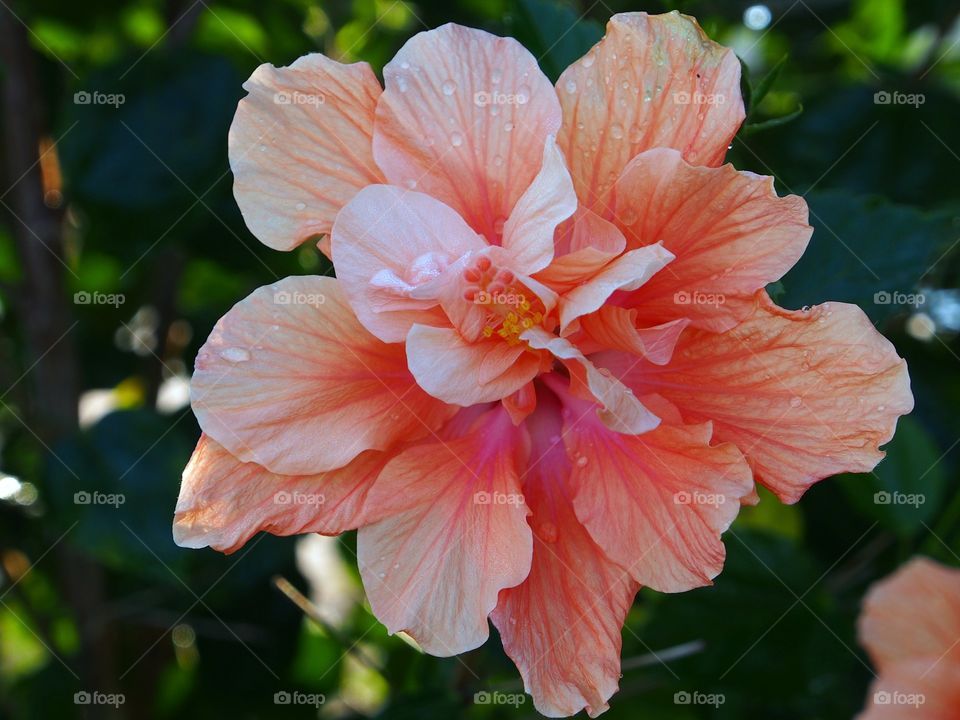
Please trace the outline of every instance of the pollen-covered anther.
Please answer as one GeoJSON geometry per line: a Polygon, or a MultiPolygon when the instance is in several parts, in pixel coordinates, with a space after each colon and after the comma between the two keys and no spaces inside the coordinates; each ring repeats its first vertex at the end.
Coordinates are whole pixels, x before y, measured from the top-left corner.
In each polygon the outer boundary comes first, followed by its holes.
{"type": "Polygon", "coordinates": [[[462,277],[466,284],[463,294],[464,300],[484,306],[488,313],[486,324],[481,333],[486,338],[498,337],[513,345],[520,343],[519,334],[543,322],[544,310],[543,303],[518,281],[514,273],[508,269],[496,267],[487,256],[482,256],[470,267],[463,271],[462,277]]]}

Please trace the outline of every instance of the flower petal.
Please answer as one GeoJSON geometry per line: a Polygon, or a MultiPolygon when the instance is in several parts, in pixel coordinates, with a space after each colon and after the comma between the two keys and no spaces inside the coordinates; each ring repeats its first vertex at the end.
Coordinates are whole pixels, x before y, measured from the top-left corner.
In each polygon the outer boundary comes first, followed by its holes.
{"type": "Polygon", "coordinates": [[[605,37],[582,58],[568,68],[558,79],[557,90],[563,110],[563,126],[558,140],[569,162],[578,196],[587,207],[607,218],[611,217],[610,194],[614,182],[633,156],[655,147],[677,148],[690,163],[714,166],[721,163],[728,146],[745,116],[740,91],[740,63],[732,51],[708,39],[694,19],[674,12],[652,16],[639,12],[614,15],[608,23],[605,37]]]}
{"type": "Polygon", "coordinates": [[[175,513],[173,532],[177,545],[192,548],[209,547],[228,554],[236,551],[256,533],[262,531],[283,536],[314,532],[333,536],[369,522],[371,514],[365,511],[365,496],[390,456],[372,451],[363,453],[345,467],[324,473],[300,476],[277,475],[254,463],[242,463],[210,437],[203,434],[185,470],[175,513]]]}
{"type": "Polygon", "coordinates": [[[624,236],[616,226],[580,205],[575,214],[559,226],[556,232],[555,247],[556,255],[549,266],[535,275],[536,279],[545,284],[558,293],[566,293],[594,275],[624,251],[626,244],[624,236]]]}
{"type": "Polygon", "coordinates": [[[943,720],[957,720],[957,709],[960,705],[960,666],[955,663],[936,663],[932,660],[906,660],[892,666],[871,684],[865,711],[857,716],[855,720],[943,720]]]}
{"type": "Polygon", "coordinates": [[[594,418],[590,405],[566,395],[562,397],[568,413],[563,436],[569,453],[574,459],[571,477],[576,513],[608,557],[628,569],[634,579],[661,592],[678,592],[709,584],[722,568],[726,552],[720,537],[739,512],[740,500],[754,489],[750,469],[734,444],[711,445],[710,423],[684,426],[664,424],[643,435],[628,435],[611,432],[594,418]]]}
{"type": "Polygon", "coordinates": [[[310,474],[345,466],[365,449],[386,449],[399,440],[415,439],[436,428],[456,411],[421,391],[406,366],[402,345],[386,345],[369,334],[356,320],[335,278],[302,276],[288,278],[255,291],[221,318],[197,356],[191,391],[193,409],[202,428],[241,462],[255,462],[274,472],[293,475],[310,474]]]}
{"type": "Polygon", "coordinates": [[[332,233],[333,261],[344,292],[363,326],[384,342],[402,342],[413,323],[448,324],[439,306],[440,287],[429,293],[422,292],[428,287],[437,284],[445,270],[466,253],[483,249],[487,245],[454,210],[428,195],[385,185],[373,185],[362,190],[340,211],[332,233]]]}
{"type": "Polygon", "coordinates": [[[424,191],[455,209],[473,229],[498,243],[501,227],[542,166],[543,148],[548,136],[556,134],[560,124],[560,109],[555,92],[532,55],[513,38],[501,38],[479,30],[450,24],[413,36],[384,68],[385,89],[377,108],[373,147],[376,161],[391,183],[424,191]]]}
{"type": "Polygon", "coordinates": [[[410,371],[424,390],[444,402],[464,406],[499,400],[517,391],[535,377],[541,369],[542,360],[539,354],[530,353],[523,344],[510,345],[498,339],[469,342],[455,329],[414,325],[407,338],[406,349],[410,371]]]}
{"type": "Polygon", "coordinates": [[[401,453],[387,465],[367,498],[375,505],[393,504],[398,514],[359,530],[357,543],[359,567],[373,612],[392,633],[403,630],[411,634],[426,652],[445,657],[479,647],[489,636],[487,617],[496,605],[498,592],[521,583],[530,570],[532,539],[517,472],[521,436],[500,407],[480,417],[469,434],[453,440],[420,444],[401,453]]]}
{"type": "Polygon", "coordinates": [[[577,210],[577,198],[562,154],[557,146],[554,137],[549,136],[544,147],[542,168],[531,184],[519,199],[503,229],[502,245],[513,257],[512,267],[525,274],[531,274],[547,267],[554,256],[554,234],[558,225],[572,215],[577,210]]]}
{"type": "Polygon", "coordinates": [[[519,586],[503,590],[491,618],[500,633],[504,649],[517,665],[538,712],[549,717],[566,717],[585,709],[592,717],[606,710],[609,697],[617,690],[620,673],[621,629],[639,586],[625,571],[608,559],[574,514],[569,485],[570,463],[565,449],[559,438],[561,432],[560,409],[555,399],[548,395],[527,423],[531,437],[531,460],[523,491],[532,513],[528,520],[534,532],[533,559],[529,576],[519,586]]]}
{"type": "Polygon", "coordinates": [[[249,229],[261,242],[274,249],[291,250],[313,236],[329,232],[338,211],[362,186],[383,181],[381,173],[373,159],[372,141],[375,109],[382,88],[367,63],[344,65],[319,54],[310,54],[281,69],[266,63],[257,68],[243,87],[250,93],[240,101],[229,135],[230,164],[235,178],[234,194],[249,229]]]}
{"type": "Polygon", "coordinates": [[[678,258],[631,297],[628,304],[638,309],[640,323],[651,324],[688,316],[696,326],[724,332],[750,313],[753,293],[783,276],[803,253],[811,235],[805,200],[797,196],[777,197],[772,178],[737,171],[728,165],[718,168],[695,167],[685,162],[677,151],[657,148],[634,158],[616,185],[616,219],[627,236],[628,248],[660,242],[678,258]]]}
{"type": "Polygon", "coordinates": [[[676,258],[658,243],[629,251],[607,265],[587,281],[570,290],[560,301],[560,328],[562,334],[575,319],[598,310],[617,290],[636,290],[676,258]]]}
{"type": "Polygon", "coordinates": [[[625,351],[647,359],[651,363],[662,365],[669,363],[680,336],[689,323],[688,319],[682,318],[648,328],[636,327],[636,311],[616,306],[605,305],[596,312],[580,319],[580,326],[585,338],[600,348],[625,351]]]}
{"type": "Polygon", "coordinates": [[[678,406],[687,422],[713,421],[718,440],[733,442],[743,451],[759,480],[786,502],[796,502],[814,482],[841,472],[868,472],[885,456],[878,448],[893,436],[897,418],[913,409],[906,364],[858,307],[841,303],[826,303],[806,311],[787,311],[775,306],[763,291],[757,294],[754,314],[732,331],[720,334],[699,331],[684,333],[670,362],[666,367],[638,364],[628,373],[610,368],[639,394],[658,392],[678,406]]]}
{"type": "Polygon", "coordinates": [[[946,567],[923,557],[917,557],[901,567],[891,576],[872,586],[864,600],[863,611],[859,619],[858,628],[861,643],[869,652],[874,665],[881,674],[900,661],[928,657],[930,665],[941,662],[960,664],[960,644],[956,643],[960,635],[960,570],[946,567]]]}
{"type": "MultiPolygon", "coordinates": [[[[597,368],[582,352],[567,339],[556,337],[540,329],[527,330],[520,338],[526,340],[532,348],[546,350],[563,362],[570,374],[569,390],[579,397],[599,403],[596,415],[606,426],[617,432],[636,434],[647,432],[659,425],[659,418],[647,409],[622,382],[611,376],[609,370],[597,368]]],[[[554,374],[545,378],[552,387],[563,387],[554,374]]]]}

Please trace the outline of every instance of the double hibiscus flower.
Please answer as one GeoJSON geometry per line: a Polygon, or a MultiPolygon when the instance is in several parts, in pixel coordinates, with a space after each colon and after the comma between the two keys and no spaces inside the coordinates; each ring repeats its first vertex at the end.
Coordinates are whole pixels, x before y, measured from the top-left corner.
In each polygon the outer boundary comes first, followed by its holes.
{"type": "Polygon", "coordinates": [[[285,68],[261,65],[247,82],[229,138],[236,199],[252,232],[269,247],[286,251],[312,240],[332,259],[337,277],[293,276],[252,292],[220,320],[197,356],[191,402],[204,434],[185,472],[173,529],[178,544],[233,552],[257,532],[338,534],[358,527],[358,563],[372,610],[391,632],[406,631],[427,652],[448,657],[484,643],[491,618],[539,711],[551,716],[602,712],[618,686],[622,624],[640,585],[671,593],[710,584],[726,555],[720,536],[761,483],[786,502],[795,502],[813,482],[836,473],[870,471],[912,400],[905,364],[857,307],[836,302],[794,312],[775,306],[764,289],[798,261],[812,233],[801,197],[777,197],[772,179],[720,164],[744,116],[738,59],[683,15],[615,15],[604,38],[552,85],[517,41],[450,24],[412,37],[384,69],[384,89],[366,63],[346,65],[312,54],[285,68]]]}

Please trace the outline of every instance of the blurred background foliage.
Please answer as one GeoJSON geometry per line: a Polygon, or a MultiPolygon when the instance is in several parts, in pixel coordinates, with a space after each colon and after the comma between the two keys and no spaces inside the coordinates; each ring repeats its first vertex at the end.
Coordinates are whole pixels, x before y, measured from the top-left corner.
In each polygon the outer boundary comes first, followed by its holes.
{"type": "Polygon", "coordinates": [[[621,687],[607,718],[848,719],[862,706],[871,672],[854,634],[859,603],[868,585],[917,552],[960,566],[960,495],[956,490],[960,420],[958,253],[960,238],[960,24],[951,0],[809,0],[751,3],[521,0],[205,0],[133,1],[2,0],[3,192],[0,202],[0,718],[75,717],[535,717],[530,700],[516,708],[474,704],[475,691],[520,692],[519,676],[495,639],[461,658],[435,659],[386,634],[365,605],[355,566],[353,537],[288,539],[261,536],[234,556],[176,548],[169,532],[180,473],[200,432],[186,404],[191,360],[218,317],[254,288],[290,274],[329,272],[329,265],[312,246],[287,254],[270,251],[249,235],[232,198],[225,137],[245,79],[262,61],[281,66],[312,50],[381,67],[414,32],[453,21],[516,37],[532,51],[552,79],[602,35],[604,23],[616,11],[682,9],[743,58],[750,123],[732,144],[730,159],[738,168],[776,176],[779,191],[806,195],[816,231],[807,255],[771,292],[788,308],[829,300],[859,303],[908,360],[917,402],[876,473],[821,482],[797,506],[781,506],[766,492],[759,507],[745,509],[725,539],[730,559],[715,586],[673,597],[642,590],[625,627],[621,687]],[[96,690],[126,697],[120,709],[75,705],[75,692],[96,690]],[[719,709],[674,704],[675,692],[724,693],[719,709]],[[275,705],[277,691],[324,694],[321,708],[275,705]],[[77,504],[76,492],[122,493],[122,506],[77,504]],[[96,91],[125,97],[117,106],[76,103],[75,93],[96,91]],[[74,293],[123,294],[122,304],[83,304],[74,293]],[[916,505],[877,502],[875,492],[922,495],[916,505]],[[921,96],[922,104],[877,103],[879,92],[921,96]],[[922,303],[899,302],[897,294],[921,294],[922,303]]]}

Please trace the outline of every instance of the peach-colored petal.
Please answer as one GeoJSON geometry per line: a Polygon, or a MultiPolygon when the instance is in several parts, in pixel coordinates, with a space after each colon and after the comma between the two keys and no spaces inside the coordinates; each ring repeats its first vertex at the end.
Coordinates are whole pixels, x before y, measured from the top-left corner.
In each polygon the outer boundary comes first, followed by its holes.
{"type": "Polygon", "coordinates": [[[908,413],[914,406],[905,363],[858,307],[841,303],[822,304],[807,311],[787,311],[775,306],[763,290],[757,294],[754,314],[733,330],[720,334],[690,330],[681,337],[671,362],[666,367],[638,364],[626,375],[617,368],[610,368],[639,394],[658,392],[677,405],[688,422],[713,421],[717,439],[736,443],[761,481],[785,502],[795,502],[814,482],[841,472],[868,472],[885,456],[878,448],[892,437],[898,416],[908,413]]]}
{"type": "Polygon", "coordinates": [[[542,360],[540,354],[531,353],[523,344],[510,345],[498,339],[469,342],[455,329],[414,325],[407,338],[406,349],[409,368],[419,384],[425,391],[447,403],[464,406],[499,400],[513,393],[532,380],[540,371],[542,360]]]}
{"type": "Polygon", "coordinates": [[[373,160],[372,140],[375,108],[382,89],[368,63],[344,65],[319,54],[310,54],[281,69],[266,63],[257,68],[243,87],[250,93],[240,101],[229,135],[230,164],[235,178],[234,194],[249,229],[261,242],[277,250],[291,250],[313,236],[329,232],[338,211],[362,186],[383,181],[381,172],[373,160]]]}
{"type": "MultiPolygon", "coordinates": [[[[563,361],[570,374],[570,391],[580,397],[599,403],[596,415],[606,426],[617,432],[636,434],[647,432],[659,425],[659,418],[649,411],[620,380],[611,376],[608,370],[598,368],[575,346],[567,339],[556,337],[540,329],[530,329],[521,336],[532,348],[549,351],[555,357],[563,361]]],[[[558,381],[556,376],[550,376],[549,381],[555,385],[558,381]]]]}
{"type": "Polygon", "coordinates": [[[574,288],[560,299],[560,327],[562,334],[575,319],[597,310],[618,290],[628,291],[637,289],[674,260],[675,256],[659,244],[654,244],[629,251],[607,265],[587,281],[574,288]]]}
{"type": "Polygon", "coordinates": [[[254,463],[242,463],[209,436],[203,434],[184,472],[174,520],[173,533],[177,545],[190,548],[209,547],[228,554],[236,551],[256,533],[262,531],[283,536],[313,532],[334,535],[366,524],[373,516],[365,510],[365,496],[390,455],[373,451],[364,452],[343,468],[319,474],[296,476],[275,474],[254,463]]]}
{"type": "Polygon", "coordinates": [[[429,653],[443,657],[479,647],[488,637],[488,616],[495,606],[499,590],[519,584],[529,573],[532,551],[532,540],[518,475],[521,450],[520,437],[505,411],[499,408],[483,415],[469,434],[454,440],[423,444],[404,451],[388,464],[369,493],[368,501],[376,505],[392,504],[398,514],[359,530],[357,543],[359,566],[372,610],[391,633],[405,630],[429,653]]]}
{"type": "Polygon", "coordinates": [[[569,162],[578,196],[587,207],[610,218],[610,191],[621,172],[634,155],[655,147],[677,148],[690,163],[713,166],[721,164],[728,146],[745,116],[740,90],[740,64],[733,51],[708,39],[693,18],[674,13],[650,16],[645,13],[615,14],[608,23],[605,37],[582,58],[565,70],[556,84],[563,111],[563,127],[558,140],[569,162]]]}
{"type": "Polygon", "coordinates": [[[521,273],[532,274],[547,267],[554,256],[554,234],[558,225],[572,215],[577,208],[577,198],[562,154],[556,144],[554,138],[549,136],[544,146],[542,168],[531,184],[519,199],[503,229],[502,245],[512,256],[512,266],[521,273]]]}
{"type": "Polygon", "coordinates": [[[545,284],[558,293],[565,293],[594,275],[623,252],[626,246],[626,239],[616,226],[580,205],[575,214],[557,228],[555,242],[556,256],[549,266],[535,275],[536,279],[545,284]]]}
{"type": "Polygon", "coordinates": [[[937,662],[960,664],[960,570],[946,567],[923,557],[917,557],[901,567],[896,573],[873,586],[865,598],[858,626],[861,644],[867,649],[876,668],[882,675],[891,666],[903,660],[930,657],[930,664],[937,662]]]}
{"type": "Polygon", "coordinates": [[[366,449],[386,449],[399,440],[415,439],[437,427],[456,411],[422,392],[407,369],[402,345],[388,345],[373,337],[357,322],[335,278],[302,276],[288,278],[255,291],[221,318],[197,356],[191,391],[193,409],[203,430],[242,462],[256,462],[274,472],[293,475],[310,474],[344,466],[366,449]]]}
{"type": "Polygon", "coordinates": [[[957,720],[960,715],[960,665],[953,663],[941,663],[933,664],[933,660],[906,660],[892,666],[871,684],[867,700],[867,707],[855,720],[957,720]]]}
{"type": "Polygon", "coordinates": [[[499,242],[500,234],[516,203],[541,169],[545,139],[559,130],[561,112],[554,90],[539,68],[534,57],[513,38],[502,38],[477,30],[450,24],[413,36],[384,68],[385,90],[377,106],[373,146],[375,159],[391,183],[424,191],[454,208],[472,227],[493,242],[499,242]]]}
{"type": "Polygon", "coordinates": [[[616,220],[627,236],[628,248],[659,242],[678,258],[631,297],[629,304],[638,309],[638,320],[646,325],[688,316],[696,326],[723,332],[751,311],[753,293],[783,276],[801,256],[812,234],[805,201],[797,196],[777,197],[772,178],[737,171],[728,165],[718,168],[695,167],[685,162],[675,149],[654,149],[636,157],[625,170],[616,187],[616,220]]]}
{"type": "Polygon", "coordinates": [[[428,195],[385,185],[372,185],[362,190],[341,210],[332,232],[333,261],[344,291],[360,322],[372,333],[385,342],[401,342],[414,323],[443,325],[449,323],[438,306],[444,272],[463,255],[486,248],[486,242],[472,230],[454,210],[428,195]]]}
{"type": "Polygon", "coordinates": [[[571,477],[576,514],[609,557],[629,570],[634,580],[663,592],[678,592],[709,584],[722,568],[726,552],[720,537],[733,521],[740,509],[740,499],[753,490],[751,472],[741,453],[730,443],[711,445],[711,424],[680,426],[664,424],[646,434],[634,436],[610,432],[594,416],[589,405],[567,395],[563,397],[567,412],[563,438],[574,461],[571,477]]]}
{"type": "Polygon", "coordinates": [[[491,617],[500,634],[504,649],[517,665],[538,712],[549,717],[566,717],[585,709],[593,717],[606,710],[609,697],[617,690],[620,671],[621,629],[639,586],[624,570],[608,559],[574,514],[568,482],[571,466],[565,449],[559,438],[561,432],[560,409],[552,398],[547,398],[526,424],[531,430],[531,459],[523,493],[532,513],[528,520],[534,533],[533,559],[529,576],[518,586],[501,592],[498,604],[491,617]]]}
{"type": "Polygon", "coordinates": [[[537,404],[535,388],[533,383],[529,382],[514,393],[502,399],[503,408],[507,411],[515,425],[518,425],[532,413],[536,408],[537,404]]]}
{"type": "Polygon", "coordinates": [[[611,305],[604,305],[597,312],[580,319],[580,329],[584,335],[585,340],[600,348],[625,351],[644,358],[657,365],[666,365],[670,360],[677,342],[684,329],[690,324],[685,317],[649,328],[637,327],[636,320],[636,311],[611,305]]]}

